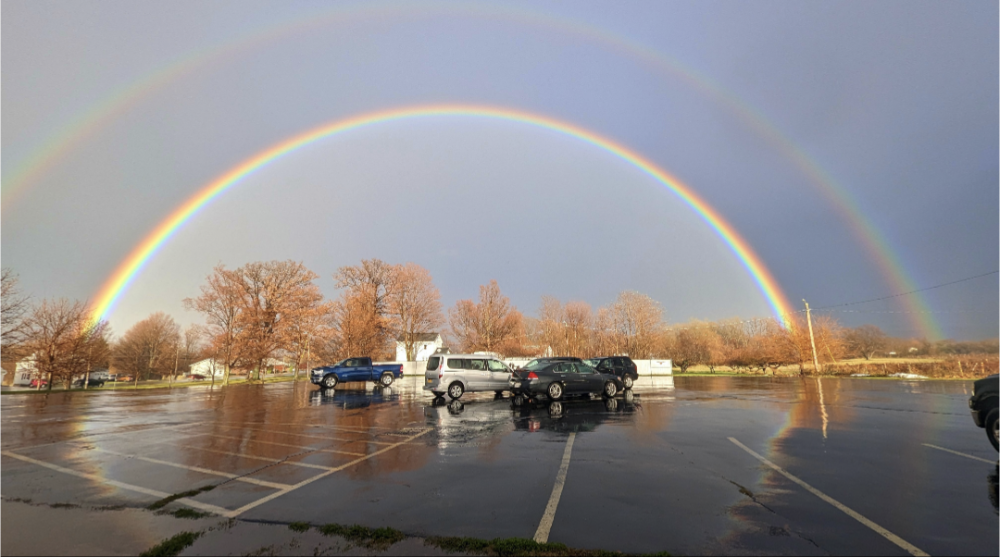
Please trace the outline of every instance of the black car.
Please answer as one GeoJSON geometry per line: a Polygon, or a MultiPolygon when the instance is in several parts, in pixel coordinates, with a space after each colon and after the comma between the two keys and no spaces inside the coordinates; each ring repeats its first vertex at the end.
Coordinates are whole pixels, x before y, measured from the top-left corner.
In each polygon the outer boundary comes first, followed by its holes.
{"type": "MultiPolygon", "coordinates": [[[[105,379],[95,378],[90,378],[87,382],[87,387],[103,387],[105,383],[105,379]]],[[[84,379],[81,378],[74,381],[71,386],[75,387],[82,388],[84,384],[84,379]]]]}
{"type": "Polygon", "coordinates": [[[595,368],[602,373],[612,374],[620,378],[623,384],[625,389],[631,389],[633,385],[634,381],[638,379],[637,366],[628,356],[614,356],[612,357],[598,357],[585,360],[588,365],[595,368]]]}
{"type": "Polygon", "coordinates": [[[994,448],[998,450],[998,393],[1000,393],[1000,383],[997,373],[974,382],[974,393],[969,401],[972,417],[977,426],[985,428],[987,436],[994,448]]]}
{"type": "Polygon", "coordinates": [[[558,400],[566,396],[599,393],[606,397],[613,397],[624,389],[624,383],[613,374],[601,373],[578,358],[540,358],[531,361],[522,368],[512,373],[510,383],[512,396],[524,395],[530,398],[544,394],[551,400],[558,400]]]}

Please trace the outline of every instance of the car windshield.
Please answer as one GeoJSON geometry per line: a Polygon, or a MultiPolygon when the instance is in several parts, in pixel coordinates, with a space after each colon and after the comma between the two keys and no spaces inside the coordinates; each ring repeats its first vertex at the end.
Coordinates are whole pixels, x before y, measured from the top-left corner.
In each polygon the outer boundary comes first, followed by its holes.
{"type": "Polygon", "coordinates": [[[537,371],[542,369],[548,366],[550,362],[538,359],[536,359],[527,363],[522,369],[529,371],[537,371]]]}
{"type": "Polygon", "coordinates": [[[593,358],[591,359],[587,359],[583,361],[588,365],[588,366],[596,368],[601,359],[596,358],[593,358]]]}

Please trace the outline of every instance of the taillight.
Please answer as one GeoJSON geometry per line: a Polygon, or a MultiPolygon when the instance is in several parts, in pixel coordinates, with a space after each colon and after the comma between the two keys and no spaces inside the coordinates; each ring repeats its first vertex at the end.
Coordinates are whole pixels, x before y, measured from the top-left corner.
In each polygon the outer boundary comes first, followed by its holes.
{"type": "Polygon", "coordinates": [[[537,374],[534,372],[529,372],[529,373],[526,378],[526,380],[537,380],[538,378],[537,374]]]}

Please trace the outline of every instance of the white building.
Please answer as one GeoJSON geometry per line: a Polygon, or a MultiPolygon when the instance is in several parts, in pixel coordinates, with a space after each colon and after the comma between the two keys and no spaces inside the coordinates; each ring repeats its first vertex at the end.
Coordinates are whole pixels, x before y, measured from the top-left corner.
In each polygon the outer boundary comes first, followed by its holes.
{"type": "Polygon", "coordinates": [[[192,375],[200,375],[206,377],[210,377],[214,374],[216,377],[220,378],[224,376],[225,368],[224,364],[213,359],[205,359],[189,365],[189,373],[192,375]]]}
{"type": "MultiPolygon", "coordinates": [[[[425,361],[440,348],[443,346],[443,339],[439,333],[416,333],[414,343],[414,361],[425,361]]],[[[400,362],[407,361],[406,354],[406,348],[404,340],[401,335],[397,340],[396,356],[395,361],[400,362]]]]}
{"type": "Polygon", "coordinates": [[[30,386],[32,379],[36,377],[37,370],[34,358],[34,356],[20,360],[16,363],[15,374],[12,384],[16,386],[30,386]]]}

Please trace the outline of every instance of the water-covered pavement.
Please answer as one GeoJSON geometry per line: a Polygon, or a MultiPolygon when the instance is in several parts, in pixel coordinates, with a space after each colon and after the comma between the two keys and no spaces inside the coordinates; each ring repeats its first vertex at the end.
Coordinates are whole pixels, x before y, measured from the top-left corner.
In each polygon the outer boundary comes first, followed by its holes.
{"type": "MultiPolygon", "coordinates": [[[[729,377],[644,378],[631,391],[612,400],[573,400],[516,407],[509,398],[466,394],[459,403],[436,403],[420,390],[421,377],[408,377],[385,389],[321,391],[305,383],[145,391],[2,396],[2,493],[5,501],[24,499],[36,504],[119,505],[142,507],[168,496],[216,486],[170,503],[245,520],[390,526],[416,536],[542,537],[579,548],[682,554],[836,554],[881,555],[929,554],[998,555],[996,453],[968,415],[971,382],[729,377]]],[[[4,528],[2,550],[7,555],[9,532],[4,528]]],[[[37,536],[52,528],[42,522],[37,536]]]]}

